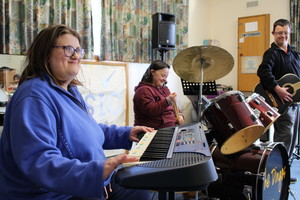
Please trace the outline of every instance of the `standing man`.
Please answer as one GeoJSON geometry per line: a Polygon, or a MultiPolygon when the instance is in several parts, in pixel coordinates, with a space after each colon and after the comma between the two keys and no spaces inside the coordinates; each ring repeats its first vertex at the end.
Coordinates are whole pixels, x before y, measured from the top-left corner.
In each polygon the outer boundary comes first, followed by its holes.
{"type": "MultiPolygon", "coordinates": [[[[274,91],[280,99],[282,103],[292,102],[292,95],[286,90],[289,88],[282,87],[278,84],[277,80],[286,74],[289,73],[295,74],[296,76],[300,77],[300,57],[299,53],[292,49],[292,48],[289,44],[289,40],[291,29],[289,21],[285,19],[278,19],[274,24],[272,33],[274,37],[274,41],[269,49],[264,53],[263,60],[258,69],[257,73],[264,88],[270,91],[274,91]]],[[[283,142],[286,148],[290,158],[292,157],[294,145],[293,142],[293,136],[295,137],[299,134],[298,118],[300,109],[298,104],[291,104],[287,109],[284,114],[279,117],[274,124],[274,142],[283,142]]]]}

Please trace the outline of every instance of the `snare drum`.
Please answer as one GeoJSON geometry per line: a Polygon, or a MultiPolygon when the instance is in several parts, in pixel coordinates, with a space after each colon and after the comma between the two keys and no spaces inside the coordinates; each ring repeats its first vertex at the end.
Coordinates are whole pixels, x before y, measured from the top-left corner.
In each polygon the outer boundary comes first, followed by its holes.
{"type": "Polygon", "coordinates": [[[254,111],[256,113],[258,113],[258,116],[260,120],[264,126],[265,127],[265,131],[264,132],[269,129],[271,125],[275,122],[280,115],[277,110],[276,108],[272,108],[267,102],[266,104],[264,97],[263,97],[256,93],[254,93],[246,99],[246,101],[254,111]]]}
{"type": "Polygon", "coordinates": [[[235,153],[240,151],[246,148],[251,145],[255,141],[264,133],[264,126],[255,114],[251,107],[246,102],[242,93],[238,91],[230,91],[218,96],[213,100],[212,100],[210,105],[203,111],[203,119],[207,122],[208,126],[216,130],[214,136],[218,144],[221,148],[221,152],[226,155],[235,153]]]}
{"type": "Polygon", "coordinates": [[[267,199],[278,200],[284,200],[288,199],[288,192],[290,181],[290,167],[288,161],[287,151],[282,143],[264,143],[264,144],[249,147],[241,152],[231,155],[225,155],[221,154],[217,146],[211,146],[211,152],[215,166],[216,165],[219,176],[218,180],[209,186],[209,192],[215,197],[219,196],[226,199],[236,199],[240,200],[244,199],[263,200],[267,199]],[[219,187],[219,191],[215,190],[219,187]]]}

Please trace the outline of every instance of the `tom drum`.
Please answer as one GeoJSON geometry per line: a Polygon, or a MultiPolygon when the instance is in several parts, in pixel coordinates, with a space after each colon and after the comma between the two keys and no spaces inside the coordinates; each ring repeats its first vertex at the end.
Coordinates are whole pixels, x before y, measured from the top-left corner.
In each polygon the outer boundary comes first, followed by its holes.
{"type": "Polygon", "coordinates": [[[220,147],[222,154],[226,155],[236,153],[246,148],[252,144],[264,133],[264,127],[262,123],[249,105],[245,100],[244,96],[241,92],[237,91],[230,91],[220,95],[211,101],[210,105],[203,111],[203,119],[207,122],[208,126],[215,130],[214,136],[217,142],[220,147]]]}

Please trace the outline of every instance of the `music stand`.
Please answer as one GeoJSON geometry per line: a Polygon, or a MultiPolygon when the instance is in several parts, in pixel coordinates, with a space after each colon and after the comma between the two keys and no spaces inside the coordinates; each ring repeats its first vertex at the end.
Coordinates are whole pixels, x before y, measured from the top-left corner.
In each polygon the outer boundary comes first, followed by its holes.
{"type": "MultiPolygon", "coordinates": [[[[194,95],[198,96],[199,95],[199,91],[200,83],[186,81],[186,80],[181,79],[182,86],[184,95],[194,95]]],[[[212,82],[203,82],[202,90],[202,94],[205,95],[218,95],[217,91],[216,82],[214,81],[210,81],[212,82]]]]}
{"type": "MultiPolygon", "coordinates": [[[[202,114],[203,109],[199,108],[200,104],[199,99],[200,99],[199,94],[200,83],[194,82],[190,82],[183,79],[181,79],[182,86],[184,95],[186,95],[189,99],[194,107],[197,111],[198,115],[198,119],[199,119],[201,114],[202,114]]],[[[202,90],[202,94],[205,95],[211,95],[215,96],[218,95],[216,83],[216,81],[212,81],[208,82],[203,82],[202,90]]],[[[210,101],[204,96],[202,96],[201,99],[201,106],[202,108],[206,108],[210,103],[210,101]]]]}

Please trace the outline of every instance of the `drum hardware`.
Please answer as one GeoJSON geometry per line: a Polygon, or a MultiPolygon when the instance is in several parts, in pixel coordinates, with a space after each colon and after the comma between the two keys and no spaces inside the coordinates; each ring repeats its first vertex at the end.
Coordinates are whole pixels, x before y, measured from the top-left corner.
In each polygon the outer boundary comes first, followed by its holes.
{"type": "Polygon", "coordinates": [[[244,174],[247,175],[255,176],[260,177],[264,177],[264,173],[262,172],[259,174],[255,174],[249,171],[245,171],[244,174]]]}
{"type": "Polygon", "coordinates": [[[219,110],[221,110],[221,108],[217,102],[215,105],[215,107],[219,110]]]}
{"type": "Polygon", "coordinates": [[[260,102],[256,99],[255,98],[254,103],[257,103],[255,104],[260,105],[260,102]]]}
{"type": "Polygon", "coordinates": [[[250,117],[253,121],[257,121],[259,119],[255,116],[257,115],[250,115],[250,117]]]}
{"type": "Polygon", "coordinates": [[[270,111],[267,111],[267,113],[271,118],[274,114],[274,113],[270,111]]]}
{"type": "Polygon", "coordinates": [[[252,196],[252,186],[246,185],[245,185],[243,190],[243,194],[244,194],[247,200],[251,200],[252,196]]]}
{"type": "Polygon", "coordinates": [[[238,95],[237,98],[241,103],[242,101],[243,103],[244,99],[242,95],[238,95]]]}
{"type": "Polygon", "coordinates": [[[260,116],[261,112],[257,109],[256,108],[253,110],[256,116],[260,116]]]}

